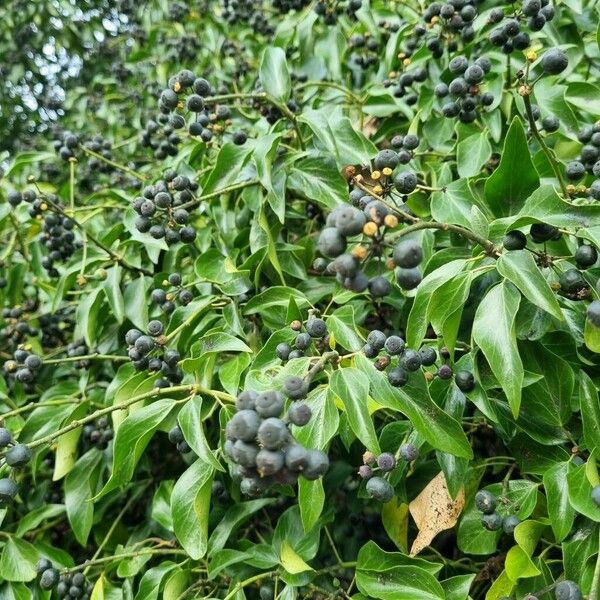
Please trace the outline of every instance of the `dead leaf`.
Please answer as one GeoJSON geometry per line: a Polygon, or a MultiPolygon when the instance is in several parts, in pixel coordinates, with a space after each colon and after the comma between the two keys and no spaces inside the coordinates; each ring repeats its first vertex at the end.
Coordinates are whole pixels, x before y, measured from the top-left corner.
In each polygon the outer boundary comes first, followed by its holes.
{"type": "Polygon", "coordinates": [[[421,552],[425,547],[429,546],[434,537],[439,533],[445,530],[450,529],[456,524],[464,506],[465,502],[464,488],[461,489],[454,500],[450,496],[444,474],[440,472],[409,505],[410,512],[418,528],[419,532],[412,546],[410,553],[413,556],[421,552]]]}
{"type": "Polygon", "coordinates": [[[378,119],[372,116],[367,118],[363,124],[362,131],[365,136],[369,138],[375,134],[378,130],[378,119]]]}

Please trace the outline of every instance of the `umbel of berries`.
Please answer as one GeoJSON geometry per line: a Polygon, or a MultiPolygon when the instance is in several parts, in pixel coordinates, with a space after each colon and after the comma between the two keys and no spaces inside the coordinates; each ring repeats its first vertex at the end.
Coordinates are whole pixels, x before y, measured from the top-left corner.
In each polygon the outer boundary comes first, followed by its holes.
{"type": "Polygon", "coordinates": [[[148,333],[144,334],[136,329],[132,329],[127,332],[125,338],[129,348],[128,355],[136,370],[141,371],[147,370],[151,372],[160,373],[162,377],[155,381],[154,386],[158,388],[166,388],[173,384],[179,384],[183,379],[183,373],[178,366],[181,357],[178,351],[174,349],[163,349],[167,339],[163,334],[164,327],[159,320],[151,320],[148,324],[147,329],[148,333]]]}
{"type": "Polygon", "coordinates": [[[182,277],[180,273],[174,272],[169,275],[167,279],[163,282],[162,287],[156,288],[152,290],[150,296],[153,303],[158,304],[164,313],[169,314],[175,310],[177,303],[183,306],[187,306],[193,299],[193,294],[191,290],[182,285],[182,277]]]}
{"type": "MultiPolygon", "coordinates": [[[[293,330],[299,331],[292,345],[286,342],[279,343],[276,348],[276,354],[279,359],[285,361],[290,360],[304,356],[309,349],[317,340],[322,344],[326,343],[328,338],[327,336],[328,332],[327,326],[324,320],[316,317],[310,317],[306,323],[305,328],[305,332],[300,331],[302,324],[298,321],[294,321],[291,325],[293,330]]],[[[289,397],[295,399],[291,394],[289,397]]]]}
{"type": "Polygon", "coordinates": [[[486,57],[479,57],[471,65],[465,56],[460,55],[452,58],[448,67],[451,74],[454,78],[450,80],[448,84],[442,82],[436,85],[434,91],[436,97],[443,99],[442,114],[448,118],[457,118],[464,123],[470,123],[476,120],[481,109],[491,106],[494,101],[494,96],[488,92],[481,93],[481,86],[487,73],[491,70],[491,61],[486,57]]]}
{"type": "MultiPolygon", "coordinates": [[[[396,167],[410,162],[414,150],[419,146],[420,140],[415,134],[403,136],[395,136],[391,141],[392,148],[379,151],[373,161],[373,169],[370,175],[371,182],[367,185],[361,174],[354,178],[355,188],[350,192],[349,199],[352,206],[344,205],[336,207],[329,215],[317,242],[317,251],[332,262],[319,259],[313,265],[317,271],[335,275],[340,284],[347,289],[359,293],[368,291],[373,298],[386,297],[392,290],[392,283],[382,272],[370,277],[366,273],[370,257],[383,272],[388,265],[385,259],[388,244],[386,234],[398,225],[402,215],[391,204],[395,203],[403,213],[411,212],[402,201],[397,203],[398,193],[402,198],[418,189],[417,173],[407,168],[395,173],[396,167]],[[350,243],[355,245],[351,250],[346,249],[350,243]]],[[[415,281],[416,272],[398,273],[397,279],[403,289],[412,289],[421,280],[415,281]]]]}
{"type": "Polygon", "coordinates": [[[315,480],[323,476],[328,469],[329,461],[327,455],[320,450],[308,449],[301,445],[294,437],[290,425],[302,427],[310,421],[312,415],[310,407],[300,400],[306,396],[308,386],[302,377],[288,377],[284,383],[284,393],[274,390],[270,390],[259,393],[247,390],[240,393],[236,402],[236,412],[226,426],[224,451],[235,465],[234,473],[240,480],[240,488],[243,494],[251,496],[260,495],[276,484],[294,485],[300,475],[309,480],[315,480]],[[285,411],[286,395],[291,401],[285,411]]]}
{"type": "Polygon", "coordinates": [[[16,350],[13,355],[13,359],[7,360],[4,365],[4,371],[18,382],[23,384],[28,387],[35,381],[35,378],[43,364],[42,359],[38,356],[28,351],[21,347],[16,350]]]}
{"type": "Polygon", "coordinates": [[[174,172],[167,172],[164,179],[158,181],[153,185],[147,186],[142,190],[142,194],[134,199],[133,208],[138,215],[135,221],[135,227],[142,233],[147,233],[155,239],[163,239],[170,245],[180,242],[185,243],[192,243],[196,237],[196,230],[189,225],[190,213],[185,206],[194,199],[194,193],[199,185],[184,175],[179,175],[174,172]]]}
{"type": "Polygon", "coordinates": [[[484,528],[490,531],[497,531],[501,529],[507,534],[512,535],[516,527],[520,522],[519,518],[515,515],[511,515],[503,516],[497,512],[498,500],[496,496],[487,490],[479,490],[475,497],[475,507],[482,513],[481,522],[484,528]]]}

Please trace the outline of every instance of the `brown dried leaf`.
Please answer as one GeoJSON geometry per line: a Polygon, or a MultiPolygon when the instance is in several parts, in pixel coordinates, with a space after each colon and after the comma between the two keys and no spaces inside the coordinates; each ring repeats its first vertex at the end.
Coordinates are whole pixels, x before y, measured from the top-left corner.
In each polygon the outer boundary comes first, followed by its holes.
{"type": "Polygon", "coordinates": [[[368,117],[363,124],[362,131],[365,136],[369,138],[375,134],[378,130],[378,119],[375,117],[368,117]]]}
{"type": "Polygon", "coordinates": [[[425,547],[429,546],[434,537],[439,533],[445,530],[450,529],[456,524],[464,506],[465,502],[464,488],[461,489],[454,500],[450,496],[444,475],[441,471],[409,505],[410,512],[418,528],[419,532],[412,546],[410,554],[414,556],[422,551],[425,547]]]}

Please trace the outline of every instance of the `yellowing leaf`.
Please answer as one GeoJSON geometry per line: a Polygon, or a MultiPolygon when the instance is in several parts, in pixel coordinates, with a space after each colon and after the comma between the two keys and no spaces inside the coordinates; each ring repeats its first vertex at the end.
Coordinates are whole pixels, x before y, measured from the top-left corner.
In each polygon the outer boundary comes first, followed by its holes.
{"type": "Polygon", "coordinates": [[[405,553],[408,549],[408,520],[409,509],[408,504],[404,503],[399,504],[394,500],[383,504],[382,512],[382,521],[387,534],[397,547],[405,553]]]}
{"type": "Polygon", "coordinates": [[[410,552],[413,556],[419,553],[428,546],[437,534],[453,527],[457,522],[465,503],[464,488],[461,489],[454,500],[450,496],[444,475],[441,471],[409,505],[410,512],[419,530],[410,552]]]}
{"type": "Polygon", "coordinates": [[[280,556],[280,563],[289,574],[296,574],[313,570],[293,549],[285,539],[281,545],[280,556]]]}

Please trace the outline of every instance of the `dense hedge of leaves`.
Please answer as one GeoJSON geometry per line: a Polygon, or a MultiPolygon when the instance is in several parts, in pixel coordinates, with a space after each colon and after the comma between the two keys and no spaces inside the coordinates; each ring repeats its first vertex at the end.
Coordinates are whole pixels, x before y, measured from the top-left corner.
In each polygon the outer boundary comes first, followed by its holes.
{"type": "Polygon", "coordinates": [[[0,598],[73,598],[125,600],[204,598],[437,600],[553,598],[565,600],[600,599],[600,402],[600,83],[599,8],[579,0],[451,1],[379,0],[194,0],[9,2],[0,22],[0,166],[0,355],[0,598]]]}

